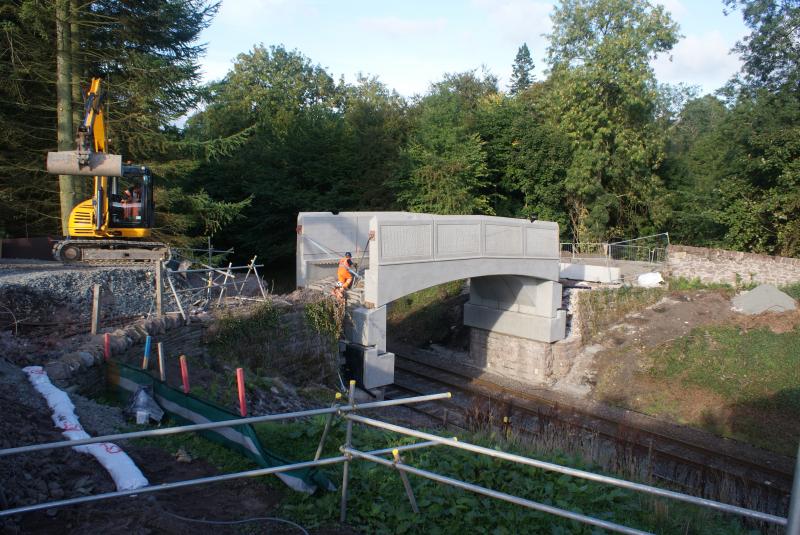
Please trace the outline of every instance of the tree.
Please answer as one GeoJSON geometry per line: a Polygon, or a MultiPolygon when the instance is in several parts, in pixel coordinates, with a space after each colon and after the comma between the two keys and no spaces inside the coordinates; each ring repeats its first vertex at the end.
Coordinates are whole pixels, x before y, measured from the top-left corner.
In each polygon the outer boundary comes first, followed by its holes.
{"type": "Polygon", "coordinates": [[[413,211],[449,214],[494,214],[491,201],[494,187],[489,178],[484,145],[477,131],[479,109],[484,100],[498,97],[497,79],[489,73],[479,77],[474,71],[445,76],[444,80],[432,85],[430,92],[417,103],[407,151],[407,166],[396,186],[398,190],[397,197],[402,206],[413,211]]]}
{"type": "MultiPolygon", "coordinates": [[[[198,60],[205,48],[195,42],[201,30],[207,26],[218,7],[218,2],[203,0],[140,0],[128,2],[105,0],[82,2],[75,0],[16,0],[4,3],[0,11],[0,78],[0,137],[0,226],[17,235],[52,233],[58,232],[59,192],[52,177],[43,172],[42,153],[56,149],[73,150],[74,120],[82,108],[80,85],[86,86],[91,76],[102,76],[109,99],[106,120],[112,151],[160,170],[173,155],[169,149],[181,144],[170,125],[200,101],[198,60]]],[[[88,191],[88,181],[83,177],[73,184],[75,191],[88,191]]]]}
{"type": "Polygon", "coordinates": [[[796,91],[800,82],[800,41],[797,34],[800,27],[800,3],[796,0],[723,0],[728,9],[741,8],[744,22],[753,31],[737,44],[734,50],[740,54],[744,62],[742,70],[743,77],[741,83],[752,88],[763,88],[774,90],[788,84],[796,91]]]}
{"type": "Polygon", "coordinates": [[[661,168],[661,173],[665,178],[665,186],[669,192],[670,212],[668,227],[671,239],[676,242],[703,246],[718,246],[727,230],[718,217],[722,199],[720,188],[723,178],[731,170],[730,154],[728,150],[729,140],[724,139],[722,127],[729,120],[730,112],[721,100],[710,95],[688,101],[668,129],[664,163],[661,168]]]}
{"type": "Polygon", "coordinates": [[[533,75],[534,64],[531,58],[530,52],[526,43],[524,43],[519,48],[513,64],[509,93],[514,95],[527,88],[532,84],[534,76],[533,75]]]}
{"type": "Polygon", "coordinates": [[[669,50],[678,39],[677,27],[661,6],[652,6],[647,0],[562,0],[552,15],[553,29],[548,55],[553,87],[550,118],[562,128],[571,141],[573,157],[565,180],[573,237],[579,241],[595,241],[633,233],[653,231],[663,223],[666,209],[662,200],[662,184],[656,171],[663,157],[663,135],[655,120],[659,90],[649,61],[659,53],[669,50]]]}
{"type": "Polygon", "coordinates": [[[486,149],[491,168],[497,173],[495,180],[499,187],[497,215],[528,218],[534,215],[540,219],[558,222],[562,230],[568,228],[568,218],[565,210],[566,200],[564,185],[565,176],[571,160],[571,151],[568,138],[560,128],[547,119],[544,104],[549,97],[548,83],[542,83],[516,97],[492,102],[485,107],[486,114],[480,130],[482,139],[486,140],[486,149]]]}
{"type": "Polygon", "coordinates": [[[274,258],[287,259],[295,253],[293,235],[297,212],[311,210],[330,211],[356,208],[362,192],[352,177],[361,174],[354,169],[357,162],[350,157],[354,143],[354,130],[345,122],[346,90],[321,67],[298,51],[279,46],[265,47],[260,45],[238,56],[231,70],[222,81],[211,86],[207,108],[188,119],[186,140],[200,143],[247,129],[253,133],[224,158],[204,162],[185,179],[185,187],[191,191],[203,190],[215,198],[237,202],[252,195],[252,202],[243,212],[244,217],[224,229],[218,237],[218,242],[274,258]]]}

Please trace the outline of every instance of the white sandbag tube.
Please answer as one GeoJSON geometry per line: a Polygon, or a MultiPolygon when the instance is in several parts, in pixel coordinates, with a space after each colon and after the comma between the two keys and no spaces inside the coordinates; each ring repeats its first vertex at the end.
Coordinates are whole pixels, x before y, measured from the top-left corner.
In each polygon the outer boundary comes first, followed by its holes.
{"type": "MultiPolygon", "coordinates": [[[[53,412],[52,418],[57,428],[62,430],[62,434],[70,440],[91,438],[83,429],[74,411],[74,406],[67,394],[53,385],[43,368],[39,366],[29,366],[23,369],[33,386],[46,400],[48,405],[53,412]]],[[[99,443],[72,447],[76,451],[93,455],[109,473],[114,481],[118,491],[132,490],[148,486],[148,481],[132,460],[120,447],[112,443],[99,443]]]]}

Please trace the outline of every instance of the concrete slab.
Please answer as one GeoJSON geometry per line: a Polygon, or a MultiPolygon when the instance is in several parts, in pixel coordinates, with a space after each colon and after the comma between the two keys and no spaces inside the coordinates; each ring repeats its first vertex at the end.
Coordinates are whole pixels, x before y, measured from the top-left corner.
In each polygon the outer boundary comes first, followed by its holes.
{"type": "Polygon", "coordinates": [[[797,305],[794,299],[774,286],[769,284],[763,284],[750,291],[740,293],[732,299],[734,311],[749,315],[760,314],[766,312],[782,312],[795,310],[797,305]]]}
{"type": "Polygon", "coordinates": [[[616,267],[605,266],[584,264],[560,263],[560,277],[565,279],[603,283],[611,283],[621,280],[621,273],[620,268],[616,267]]]}

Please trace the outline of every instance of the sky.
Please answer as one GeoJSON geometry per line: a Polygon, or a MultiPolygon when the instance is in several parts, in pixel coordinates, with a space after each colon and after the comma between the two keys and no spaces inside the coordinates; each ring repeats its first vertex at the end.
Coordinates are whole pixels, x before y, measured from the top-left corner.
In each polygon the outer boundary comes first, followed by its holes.
{"type": "MultiPolygon", "coordinates": [[[[513,61],[519,47],[524,41],[530,49],[537,77],[543,79],[547,42],[545,35],[551,30],[550,14],[555,2],[544,0],[383,0],[222,0],[221,9],[209,27],[199,37],[207,46],[207,54],[201,62],[205,81],[220,79],[231,69],[237,54],[250,51],[254,45],[283,45],[288,49],[296,49],[324,68],[337,79],[342,75],[347,82],[354,82],[359,74],[376,76],[384,83],[406,97],[425,93],[432,82],[440,81],[444,75],[484,67],[499,78],[501,89],[507,87],[513,61]]],[[[682,38],[669,54],[662,55],[652,63],[657,77],[663,83],[698,85],[703,93],[712,92],[722,86],[740,68],[739,58],[729,52],[736,42],[748,33],[738,12],[724,16],[722,0],[659,0],[679,25],[682,38]]]]}

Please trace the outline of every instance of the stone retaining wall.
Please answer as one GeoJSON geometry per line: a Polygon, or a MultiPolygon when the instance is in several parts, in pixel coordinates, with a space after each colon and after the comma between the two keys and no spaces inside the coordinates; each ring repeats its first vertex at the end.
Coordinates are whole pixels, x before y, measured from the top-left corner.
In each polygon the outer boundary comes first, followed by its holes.
{"type": "Polygon", "coordinates": [[[468,364],[507,377],[534,384],[550,384],[563,377],[569,372],[575,355],[580,347],[580,338],[576,337],[553,343],[540,342],[472,327],[470,331],[470,347],[468,364]]]}
{"type": "Polygon", "coordinates": [[[735,285],[755,283],[767,283],[779,286],[800,282],[800,259],[697,247],[671,245],[668,250],[668,258],[667,271],[670,276],[691,279],[699,278],[703,283],[725,283],[735,285]]]}

